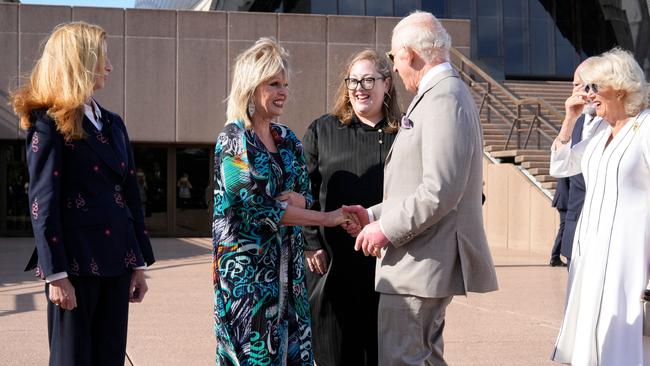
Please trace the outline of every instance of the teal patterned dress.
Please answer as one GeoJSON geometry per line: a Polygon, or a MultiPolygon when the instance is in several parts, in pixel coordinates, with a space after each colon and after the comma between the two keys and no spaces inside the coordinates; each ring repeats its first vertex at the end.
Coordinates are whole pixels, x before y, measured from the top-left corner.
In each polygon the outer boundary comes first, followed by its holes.
{"type": "Polygon", "coordinates": [[[245,129],[243,120],[228,122],[218,137],[215,148],[215,180],[213,228],[213,278],[215,302],[216,364],[220,366],[313,365],[311,338],[310,312],[306,285],[302,233],[300,227],[282,226],[279,222],[286,208],[286,203],[273,199],[283,191],[295,191],[306,197],[308,208],[312,203],[309,178],[304,158],[302,145],[291,130],[279,124],[271,124],[272,133],[281,159],[274,159],[253,130],[245,129]]]}

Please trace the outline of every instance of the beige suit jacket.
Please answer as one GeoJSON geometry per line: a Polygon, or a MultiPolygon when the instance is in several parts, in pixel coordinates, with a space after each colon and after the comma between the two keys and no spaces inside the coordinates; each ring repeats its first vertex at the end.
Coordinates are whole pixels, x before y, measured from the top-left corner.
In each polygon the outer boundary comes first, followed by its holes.
{"type": "Polygon", "coordinates": [[[381,293],[413,295],[423,297],[436,298],[475,292],[487,292],[497,290],[496,274],[484,231],[481,206],[482,180],[482,134],[477,109],[468,89],[453,70],[448,70],[435,75],[411,104],[406,116],[414,123],[411,129],[401,128],[388,155],[385,167],[383,203],[370,207],[391,243],[382,253],[382,258],[377,261],[376,290],[381,293]]]}

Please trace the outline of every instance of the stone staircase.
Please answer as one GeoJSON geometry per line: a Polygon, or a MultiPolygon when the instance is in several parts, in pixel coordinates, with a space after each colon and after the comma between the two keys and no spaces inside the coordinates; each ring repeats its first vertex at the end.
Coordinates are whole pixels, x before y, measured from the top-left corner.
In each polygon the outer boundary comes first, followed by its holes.
{"type": "Polygon", "coordinates": [[[531,180],[537,186],[551,198],[556,186],[556,179],[549,175],[550,146],[560,128],[563,117],[565,99],[571,94],[572,86],[571,82],[546,81],[513,81],[497,82],[457,50],[452,50],[451,55],[452,62],[464,81],[468,84],[480,113],[484,137],[484,151],[487,156],[500,162],[517,164],[531,180]]]}

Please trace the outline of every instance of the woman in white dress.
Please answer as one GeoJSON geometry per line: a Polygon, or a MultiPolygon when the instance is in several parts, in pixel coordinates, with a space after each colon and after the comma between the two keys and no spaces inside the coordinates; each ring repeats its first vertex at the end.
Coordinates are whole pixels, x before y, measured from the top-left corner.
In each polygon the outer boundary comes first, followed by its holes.
{"type": "Polygon", "coordinates": [[[566,177],[582,172],[586,183],[585,203],[579,220],[573,245],[573,254],[565,314],[552,357],[554,361],[580,366],[595,365],[609,366],[650,365],[650,342],[642,335],[643,313],[640,300],[648,282],[650,262],[650,111],[645,110],[647,90],[644,73],[631,54],[620,49],[615,49],[585,61],[578,71],[584,83],[566,102],[567,115],[561,131],[552,147],[551,174],[557,177],[566,177]],[[588,103],[604,121],[579,143],[571,148],[569,144],[573,123],[588,103]]]}

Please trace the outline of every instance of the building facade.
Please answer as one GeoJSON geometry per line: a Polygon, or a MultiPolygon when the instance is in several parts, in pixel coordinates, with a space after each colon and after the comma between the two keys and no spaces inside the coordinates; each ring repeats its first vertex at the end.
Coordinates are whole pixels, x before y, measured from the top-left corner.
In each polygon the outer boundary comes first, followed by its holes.
{"type": "MultiPolygon", "coordinates": [[[[225,121],[225,104],[230,82],[230,69],[236,56],[261,36],[274,36],[291,54],[290,98],[280,122],[289,125],[300,138],[309,124],[332,107],[335,90],[342,81],[341,68],[350,55],[367,47],[388,52],[391,30],[400,18],[237,12],[202,12],[165,10],[62,7],[10,4],[0,4],[0,45],[4,52],[0,60],[0,236],[32,235],[27,201],[28,177],[25,161],[24,133],[18,128],[18,120],[7,105],[9,94],[30,71],[43,41],[56,24],[73,20],[82,20],[102,25],[108,32],[108,53],[114,68],[105,88],[97,93],[97,102],[124,117],[132,141],[149,232],[158,236],[185,236],[210,235],[212,162],[214,142],[225,121]]],[[[470,24],[468,20],[450,20],[444,22],[459,49],[468,55],[470,24]]],[[[412,96],[406,94],[398,79],[402,104],[408,104],[412,96]]]]}

